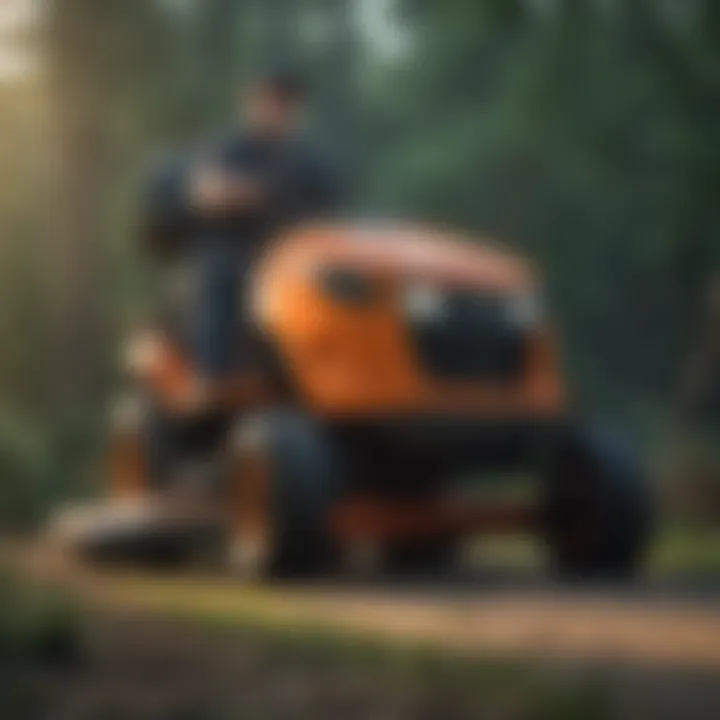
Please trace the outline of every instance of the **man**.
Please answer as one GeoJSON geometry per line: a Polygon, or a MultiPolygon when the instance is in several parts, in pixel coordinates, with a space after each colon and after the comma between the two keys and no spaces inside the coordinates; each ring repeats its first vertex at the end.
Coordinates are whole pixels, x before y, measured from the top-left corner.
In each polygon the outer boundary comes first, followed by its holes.
{"type": "Polygon", "coordinates": [[[339,198],[338,181],[325,158],[302,141],[299,134],[306,102],[305,90],[300,79],[288,70],[276,70],[260,77],[250,88],[243,107],[240,126],[226,138],[195,159],[165,167],[151,185],[148,211],[151,239],[163,247],[180,245],[197,265],[197,294],[194,299],[195,310],[190,334],[195,363],[201,375],[209,381],[221,380],[238,366],[237,342],[242,296],[248,271],[268,240],[281,227],[301,220],[330,214],[336,210],[339,198]]]}

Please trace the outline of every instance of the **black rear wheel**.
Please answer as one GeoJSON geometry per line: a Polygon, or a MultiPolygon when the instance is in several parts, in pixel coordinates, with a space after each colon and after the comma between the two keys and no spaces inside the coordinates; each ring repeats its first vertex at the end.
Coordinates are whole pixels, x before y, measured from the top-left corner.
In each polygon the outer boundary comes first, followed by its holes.
{"type": "Polygon", "coordinates": [[[639,464],[622,441],[609,433],[578,429],[567,433],[560,441],[548,465],[545,480],[545,490],[540,514],[541,528],[555,568],[562,577],[580,579],[626,579],[638,569],[650,535],[651,523],[650,501],[647,483],[639,464]]]}
{"type": "Polygon", "coordinates": [[[212,460],[211,452],[223,439],[223,418],[177,418],[165,411],[148,394],[137,392],[123,397],[117,402],[111,419],[110,456],[110,497],[91,512],[85,512],[84,530],[73,544],[76,550],[91,560],[153,566],[175,566],[210,554],[218,544],[219,530],[203,516],[173,519],[162,507],[166,501],[168,511],[179,496],[192,497],[199,507],[216,496],[217,473],[204,471],[212,462],[200,462],[205,458],[212,460]]]}
{"type": "Polygon", "coordinates": [[[148,397],[144,399],[145,409],[141,428],[142,442],[149,487],[153,491],[173,491],[178,483],[193,479],[197,491],[203,491],[209,494],[215,491],[220,481],[219,474],[214,467],[217,458],[223,448],[228,428],[231,422],[227,414],[218,412],[187,416],[175,415],[164,408],[154,398],[148,397]]]}

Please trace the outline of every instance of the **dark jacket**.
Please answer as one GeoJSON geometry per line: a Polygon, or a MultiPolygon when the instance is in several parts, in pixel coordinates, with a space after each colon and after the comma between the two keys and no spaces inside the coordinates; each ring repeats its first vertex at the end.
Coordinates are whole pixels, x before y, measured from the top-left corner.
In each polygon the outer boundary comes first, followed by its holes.
{"type": "Polygon", "coordinates": [[[302,220],[323,217],[338,212],[342,195],[337,170],[326,155],[299,141],[280,143],[266,141],[245,133],[237,133],[217,143],[206,152],[194,157],[177,157],[161,164],[151,178],[144,202],[144,236],[152,251],[164,255],[191,250],[194,244],[213,238],[237,244],[239,254],[252,258],[268,239],[281,228],[302,220]],[[218,219],[202,217],[190,205],[187,194],[189,174],[201,162],[229,172],[252,177],[260,182],[268,196],[259,208],[218,219]]]}

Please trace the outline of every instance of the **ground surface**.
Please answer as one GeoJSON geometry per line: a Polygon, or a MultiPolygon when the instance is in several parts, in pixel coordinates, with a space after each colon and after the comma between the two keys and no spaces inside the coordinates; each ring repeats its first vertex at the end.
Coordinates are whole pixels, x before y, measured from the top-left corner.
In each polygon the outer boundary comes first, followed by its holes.
{"type": "MultiPolygon", "coordinates": [[[[0,708],[7,720],[196,720],[274,718],[326,720],[443,720],[481,718],[520,720],[539,718],[638,720],[712,720],[718,717],[720,697],[715,674],[667,668],[547,662],[541,664],[482,658],[471,660],[440,654],[381,650],[339,642],[310,641],[222,627],[211,627],[139,613],[99,614],[85,617],[83,649],[78,659],[69,664],[47,663],[15,666],[7,678],[13,683],[9,698],[0,708]]],[[[4,694],[0,677],[0,703],[4,694]]]]}
{"type": "Polygon", "coordinates": [[[51,701],[56,714],[6,715],[11,718],[188,718],[337,717],[380,718],[524,717],[720,718],[720,595],[715,574],[659,572],[632,588],[561,588],[551,585],[532,563],[517,563],[495,550],[469,569],[440,578],[395,582],[345,579],[314,586],[249,587],[223,576],[187,572],[160,575],[128,570],[94,569],[65,560],[44,546],[7,546],[3,558],[27,577],[72,588],[84,608],[83,633],[86,648],[82,662],[68,670],[53,666],[25,671],[17,685],[27,690],[16,701],[30,713],[51,701]]]}
{"type": "Polygon", "coordinates": [[[299,628],[312,632],[328,631],[401,644],[422,644],[457,650],[555,658],[639,662],[648,665],[720,670],[720,587],[709,577],[669,576],[646,580],[625,588],[556,586],[534,567],[509,569],[480,563],[442,576],[404,580],[334,579],[311,585],[247,586],[226,575],[193,570],[159,574],[128,569],[91,567],[60,556],[42,544],[22,545],[6,550],[6,558],[27,575],[64,584],[92,606],[113,609],[131,609],[244,625],[299,628]]]}

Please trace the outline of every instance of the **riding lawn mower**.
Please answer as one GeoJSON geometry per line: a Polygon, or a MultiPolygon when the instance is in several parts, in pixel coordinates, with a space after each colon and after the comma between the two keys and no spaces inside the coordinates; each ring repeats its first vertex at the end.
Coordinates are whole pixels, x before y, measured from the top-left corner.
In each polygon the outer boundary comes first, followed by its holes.
{"type": "Polygon", "coordinates": [[[110,444],[109,497],[100,505],[62,511],[51,525],[57,538],[74,550],[95,558],[132,556],[185,558],[210,536],[227,564],[244,577],[303,576],[334,573],[349,556],[368,556],[387,570],[448,566],[464,539],[488,533],[531,531],[543,542],[554,570],[571,577],[624,578],[636,568],[649,536],[650,516],[645,478],[633,457],[616,436],[584,427],[570,411],[554,330],[543,312],[539,275],[525,258],[492,243],[416,226],[338,223],[307,226],[284,232],[255,266],[251,282],[250,333],[244,319],[242,367],[219,385],[209,386],[194,368],[183,331],[168,322],[144,331],[130,343],[127,363],[134,391],[118,405],[110,444]],[[503,501],[468,491],[490,479],[530,471],[536,493],[503,501]]]}

